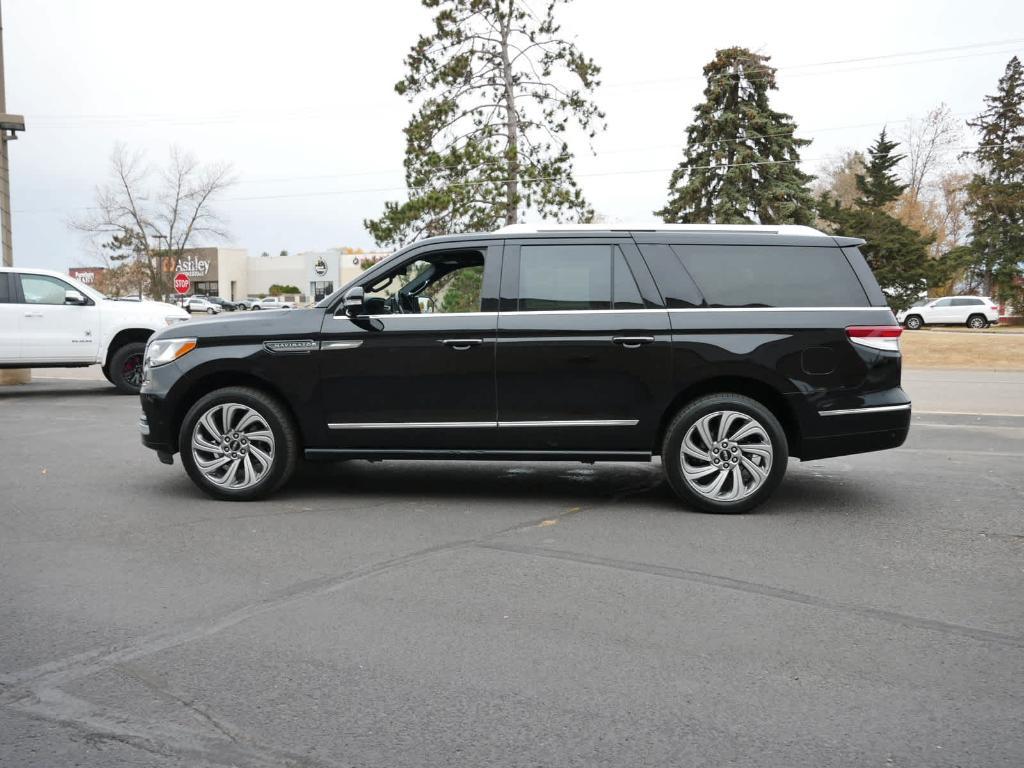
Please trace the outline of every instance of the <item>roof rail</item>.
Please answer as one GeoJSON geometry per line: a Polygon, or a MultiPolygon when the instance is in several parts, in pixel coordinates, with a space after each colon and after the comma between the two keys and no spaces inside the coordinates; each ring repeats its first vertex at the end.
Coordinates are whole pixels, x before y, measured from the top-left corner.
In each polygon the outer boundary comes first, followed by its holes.
{"type": "Polygon", "coordinates": [[[602,224],[563,224],[557,223],[517,224],[507,225],[496,230],[495,234],[517,234],[555,232],[592,231],[703,232],[730,233],[736,234],[753,233],[812,236],[827,236],[824,232],[808,226],[798,225],[713,224],[671,224],[647,222],[643,223],[616,223],[602,224]]]}

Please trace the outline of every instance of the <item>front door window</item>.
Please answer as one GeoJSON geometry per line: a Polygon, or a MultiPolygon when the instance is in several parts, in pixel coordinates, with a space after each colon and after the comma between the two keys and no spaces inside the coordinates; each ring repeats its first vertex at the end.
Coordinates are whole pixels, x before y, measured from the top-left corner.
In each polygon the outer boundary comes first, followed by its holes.
{"type": "Polygon", "coordinates": [[[364,286],[366,313],[370,315],[414,314],[448,314],[480,311],[484,264],[482,253],[475,251],[429,254],[422,258],[401,265],[364,286]]]}

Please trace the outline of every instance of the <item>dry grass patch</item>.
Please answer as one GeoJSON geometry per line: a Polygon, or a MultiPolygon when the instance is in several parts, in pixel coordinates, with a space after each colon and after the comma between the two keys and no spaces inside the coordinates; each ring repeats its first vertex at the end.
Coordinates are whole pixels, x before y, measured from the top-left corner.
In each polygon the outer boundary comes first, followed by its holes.
{"type": "Polygon", "coordinates": [[[973,369],[1024,370],[1024,335],[981,333],[950,333],[934,331],[905,331],[902,336],[904,366],[910,368],[956,368],[973,369]]]}

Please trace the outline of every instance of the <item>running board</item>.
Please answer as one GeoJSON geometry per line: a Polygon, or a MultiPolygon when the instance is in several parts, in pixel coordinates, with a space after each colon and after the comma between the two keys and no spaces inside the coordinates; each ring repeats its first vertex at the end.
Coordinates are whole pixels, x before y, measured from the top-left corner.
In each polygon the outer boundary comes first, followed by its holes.
{"type": "Polygon", "coordinates": [[[589,463],[599,461],[634,462],[650,462],[653,455],[647,451],[565,451],[452,449],[398,449],[356,448],[322,449],[313,448],[304,450],[304,457],[309,461],[331,461],[344,459],[393,460],[488,460],[515,461],[580,461],[589,463]]]}

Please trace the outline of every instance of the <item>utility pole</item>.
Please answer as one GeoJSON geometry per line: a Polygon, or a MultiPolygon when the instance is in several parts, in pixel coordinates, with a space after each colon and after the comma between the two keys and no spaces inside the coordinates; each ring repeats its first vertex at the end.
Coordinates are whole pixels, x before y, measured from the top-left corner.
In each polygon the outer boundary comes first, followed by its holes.
{"type": "MultiPolygon", "coordinates": [[[[2,238],[2,266],[13,267],[13,255],[11,229],[10,192],[8,149],[8,142],[17,138],[17,131],[24,131],[24,118],[20,115],[7,114],[6,109],[2,32],[2,7],[0,7],[0,238],[2,238]]],[[[31,380],[31,369],[22,369],[0,370],[0,384],[25,384],[31,380]]]]}
{"type": "Polygon", "coordinates": [[[8,142],[17,138],[17,131],[24,131],[24,116],[11,114],[7,114],[6,106],[4,64],[3,59],[3,41],[2,8],[0,6],[0,238],[2,238],[3,266],[13,266],[13,258],[10,201],[10,186],[8,142]]]}

